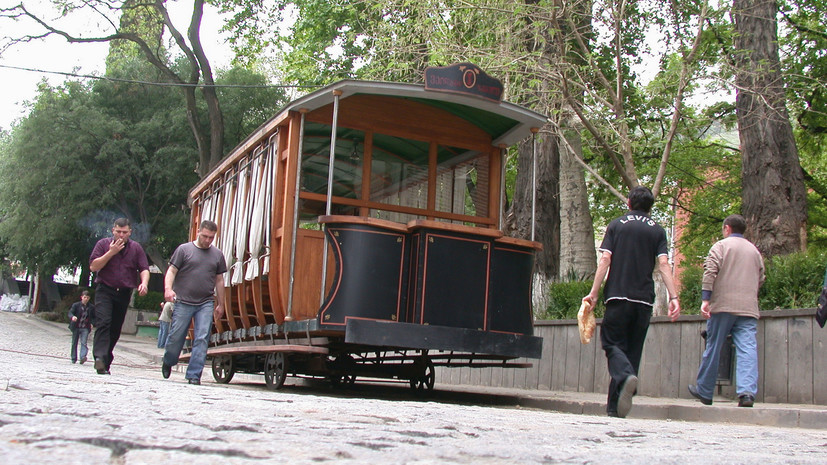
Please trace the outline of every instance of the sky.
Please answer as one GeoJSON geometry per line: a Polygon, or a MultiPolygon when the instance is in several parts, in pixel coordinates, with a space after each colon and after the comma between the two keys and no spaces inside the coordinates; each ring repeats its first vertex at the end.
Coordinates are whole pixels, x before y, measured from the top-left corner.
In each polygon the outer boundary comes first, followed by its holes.
{"type": "MultiPolygon", "coordinates": [[[[57,86],[69,78],[65,75],[45,72],[102,75],[105,70],[105,60],[108,50],[108,43],[70,44],[60,36],[51,36],[34,42],[19,44],[2,52],[0,56],[0,82],[2,86],[0,93],[0,128],[8,130],[14,121],[29,114],[24,102],[35,100],[38,82],[44,79],[51,85],[57,86]]],[[[222,19],[215,9],[206,4],[202,27],[202,38],[207,55],[211,58],[214,69],[226,67],[232,56],[229,47],[218,32],[222,25],[222,19]]],[[[82,18],[76,13],[66,27],[80,35],[88,36],[97,35],[94,31],[101,31],[105,25],[98,23],[97,19],[82,18]]],[[[168,2],[173,20],[184,31],[189,22],[191,2],[187,1],[168,2]]],[[[22,34],[31,23],[15,23],[5,20],[0,23],[0,36],[16,36],[22,34]]],[[[24,4],[33,11],[46,11],[48,2],[44,0],[23,0],[24,4]]],[[[51,12],[46,17],[55,18],[58,14],[51,12]]]]}

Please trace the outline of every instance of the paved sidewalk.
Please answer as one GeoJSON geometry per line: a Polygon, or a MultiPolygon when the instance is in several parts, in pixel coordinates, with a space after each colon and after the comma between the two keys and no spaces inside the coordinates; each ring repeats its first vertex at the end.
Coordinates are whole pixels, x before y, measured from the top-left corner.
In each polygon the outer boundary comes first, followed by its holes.
{"type": "MultiPolygon", "coordinates": [[[[693,399],[657,398],[636,396],[629,418],[760,425],[768,426],[827,429],[827,406],[806,404],[779,404],[757,403],[751,408],[739,408],[734,401],[726,400],[706,406],[693,399]]],[[[474,396],[498,396],[497,403],[535,409],[548,410],[566,413],[605,416],[606,395],[602,393],[592,393],[534,390],[441,384],[437,378],[434,396],[442,399],[470,401],[474,396]]],[[[153,364],[152,368],[160,367],[163,350],[157,347],[157,341],[153,338],[123,335],[116,348],[116,355],[120,351],[143,357],[153,364]]],[[[48,322],[30,316],[30,320],[52,331],[68,332],[63,324],[48,322]]],[[[236,374],[233,379],[263,383],[263,376],[236,374]]],[[[212,373],[207,365],[202,381],[206,383],[212,382],[212,373]]],[[[180,365],[173,368],[183,372],[184,368],[180,365]]]]}

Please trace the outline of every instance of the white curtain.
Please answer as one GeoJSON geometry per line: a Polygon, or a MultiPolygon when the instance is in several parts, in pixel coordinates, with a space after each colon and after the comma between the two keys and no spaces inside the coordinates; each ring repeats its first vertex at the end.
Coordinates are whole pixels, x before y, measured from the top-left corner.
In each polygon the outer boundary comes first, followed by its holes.
{"type": "MultiPolygon", "coordinates": [[[[233,264],[233,253],[235,245],[234,237],[235,233],[236,217],[234,207],[234,194],[236,186],[236,181],[225,178],[223,190],[222,224],[218,226],[224,234],[219,247],[223,253],[229,271],[233,264]]],[[[225,287],[230,287],[231,272],[224,275],[225,283],[225,287]]]]}
{"type": "Polygon", "coordinates": [[[213,244],[217,248],[221,249],[222,238],[226,234],[223,225],[219,223],[219,210],[224,192],[223,186],[216,187],[214,183],[209,190],[202,198],[201,217],[196,219],[196,228],[200,227],[201,222],[205,220],[210,220],[216,223],[219,229],[213,244]]]}
{"type": "Polygon", "coordinates": [[[249,258],[246,267],[245,280],[249,281],[259,276],[259,256],[263,238],[263,216],[264,204],[265,182],[268,158],[265,148],[261,148],[252,163],[252,172],[250,197],[252,212],[250,224],[248,247],[249,258]]]}
{"type": "Polygon", "coordinates": [[[213,197],[207,192],[204,194],[202,194],[201,201],[201,218],[196,219],[196,223],[195,227],[197,228],[203,220],[212,219],[210,212],[213,201],[213,197]]]}
{"type": "Polygon", "coordinates": [[[243,282],[243,275],[244,255],[247,249],[247,245],[249,226],[249,203],[250,195],[248,195],[249,173],[249,166],[245,166],[249,160],[242,160],[242,168],[238,171],[236,197],[234,216],[236,217],[235,245],[234,250],[234,261],[232,269],[232,284],[239,284],[243,282]]]}

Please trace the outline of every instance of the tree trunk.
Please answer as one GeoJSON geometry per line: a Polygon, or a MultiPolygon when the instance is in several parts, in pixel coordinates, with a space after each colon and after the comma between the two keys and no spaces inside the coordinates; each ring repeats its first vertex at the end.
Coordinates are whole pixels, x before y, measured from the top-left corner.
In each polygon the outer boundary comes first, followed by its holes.
{"type": "Polygon", "coordinates": [[[579,132],[571,130],[563,134],[567,143],[561,144],[560,155],[559,201],[560,205],[560,243],[559,276],[560,280],[585,280],[592,279],[596,270],[595,240],[593,223],[590,213],[585,178],[585,169],[574,157],[582,157],[582,152],[577,154],[571,151],[580,151],[582,147],[579,132]]]}
{"type": "Polygon", "coordinates": [[[210,130],[209,158],[207,164],[199,165],[199,173],[202,177],[220,162],[224,155],[224,127],[223,116],[217,95],[211,66],[201,43],[200,34],[201,21],[203,14],[204,0],[195,0],[193,7],[193,13],[188,31],[188,35],[197,64],[201,72],[205,85],[201,90],[206,103],[210,130]]]}
{"type": "MultiPolygon", "coordinates": [[[[586,280],[593,279],[597,264],[593,221],[591,217],[585,178],[585,169],[578,160],[583,158],[581,131],[583,126],[569,106],[565,105],[565,99],[561,95],[560,104],[565,110],[560,113],[559,137],[561,142],[559,159],[560,167],[560,255],[559,278],[563,280],[586,280]]],[[[591,43],[594,37],[592,26],[592,1],[583,1],[569,4],[571,21],[554,22],[564,33],[560,35],[557,54],[566,57],[566,61],[579,68],[588,66],[588,62],[579,51],[576,36],[581,36],[584,43],[591,43]]],[[[583,101],[583,92],[571,94],[580,105],[583,101]]]]}
{"type": "Polygon", "coordinates": [[[807,208],[803,175],[786,107],[784,87],[780,70],[777,40],[776,3],[771,0],[734,0],[732,10],[735,26],[736,108],[742,155],[742,210],[748,226],[746,236],[767,256],[787,254],[805,249],[807,208]]]}
{"type": "MultiPolygon", "coordinates": [[[[556,138],[545,131],[537,134],[537,174],[534,240],[543,245],[543,250],[536,254],[534,273],[533,303],[535,316],[544,314],[548,304],[548,285],[556,279],[559,267],[560,235],[559,215],[560,211],[558,178],[559,174],[559,158],[556,138]]],[[[527,239],[531,238],[532,195],[535,190],[532,184],[532,150],[533,140],[527,140],[519,145],[518,171],[513,201],[506,220],[506,228],[512,236],[527,239]]]]}

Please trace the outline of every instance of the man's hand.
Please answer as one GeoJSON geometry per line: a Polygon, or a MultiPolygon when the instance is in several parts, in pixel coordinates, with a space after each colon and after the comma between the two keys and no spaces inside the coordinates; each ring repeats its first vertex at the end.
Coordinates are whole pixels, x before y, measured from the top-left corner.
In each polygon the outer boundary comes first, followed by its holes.
{"type": "Polygon", "coordinates": [[[120,252],[125,246],[125,242],[123,239],[117,238],[113,238],[112,242],[111,240],[109,251],[110,255],[114,255],[120,252]]]}
{"type": "Polygon", "coordinates": [[[680,314],[680,305],[677,298],[669,301],[668,315],[671,321],[674,322],[679,318],[680,314]]]}
{"type": "Polygon", "coordinates": [[[138,292],[140,296],[142,296],[146,295],[148,291],[148,287],[145,284],[141,283],[138,287],[138,292]]]}
{"type": "Polygon", "coordinates": [[[703,300],[701,306],[700,311],[702,316],[706,319],[709,319],[711,315],[710,310],[710,302],[707,300],[703,300]]]}
{"type": "Polygon", "coordinates": [[[165,296],[165,301],[170,302],[175,302],[175,301],[177,297],[176,293],[171,289],[165,289],[164,298],[165,296]]]}
{"type": "Polygon", "coordinates": [[[214,307],[214,317],[219,319],[223,317],[224,313],[225,313],[223,305],[221,303],[217,302],[214,307]]]}

